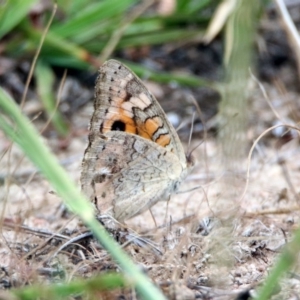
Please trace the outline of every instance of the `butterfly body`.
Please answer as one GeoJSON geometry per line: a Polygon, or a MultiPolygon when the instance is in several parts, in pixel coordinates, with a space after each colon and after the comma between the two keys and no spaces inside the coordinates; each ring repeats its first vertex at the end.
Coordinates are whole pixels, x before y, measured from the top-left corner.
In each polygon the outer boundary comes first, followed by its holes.
{"type": "Polygon", "coordinates": [[[93,201],[101,214],[109,214],[121,222],[143,212],[160,200],[168,200],[171,194],[177,191],[180,184],[187,174],[189,163],[186,158],[182,145],[175,130],[168,120],[165,114],[157,101],[135,74],[118,61],[110,60],[100,68],[96,84],[94,111],[90,126],[89,143],[84,156],[82,166],[81,183],[83,192],[93,201]]]}

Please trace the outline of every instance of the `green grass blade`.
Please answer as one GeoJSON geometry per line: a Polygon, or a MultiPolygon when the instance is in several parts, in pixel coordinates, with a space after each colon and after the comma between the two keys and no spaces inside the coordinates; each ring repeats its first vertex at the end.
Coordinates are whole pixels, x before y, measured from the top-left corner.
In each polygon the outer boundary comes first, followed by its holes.
{"type": "Polygon", "coordinates": [[[3,4],[0,3],[0,38],[2,37],[10,31],[21,22],[21,21],[28,13],[32,7],[37,1],[38,0],[9,0],[7,1],[2,1],[3,4]]]}
{"type": "Polygon", "coordinates": [[[69,283],[63,283],[55,284],[47,286],[35,285],[19,289],[15,289],[10,292],[22,300],[43,299],[59,299],[72,296],[73,295],[81,295],[83,294],[88,295],[91,297],[97,293],[111,290],[128,286],[131,284],[120,274],[112,273],[110,274],[100,275],[93,278],[77,280],[69,283]]]}
{"type": "Polygon", "coordinates": [[[91,67],[91,64],[86,61],[79,60],[78,58],[69,56],[67,55],[61,55],[57,56],[55,55],[51,55],[51,53],[44,53],[43,56],[43,60],[49,64],[49,65],[60,66],[66,68],[71,67],[69,68],[74,68],[82,70],[86,70],[91,67]]]}
{"type": "Polygon", "coordinates": [[[179,13],[186,14],[190,14],[188,15],[195,13],[204,8],[213,2],[215,2],[216,1],[208,0],[200,0],[202,1],[196,0],[188,0],[190,1],[184,0],[177,0],[177,6],[176,11],[179,13]]]}
{"type": "Polygon", "coordinates": [[[90,202],[86,200],[71,180],[63,168],[59,165],[58,161],[42,141],[38,133],[31,123],[24,116],[18,107],[15,103],[4,90],[0,88],[0,125],[5,134],[16,142],[17,142],[26,155],[39,169],[49,181],[56,192],[65,202],[68,207],[81,218],[86,225],[91,229],[94,235],[118,263],[126,274],[128,278],[134,285],[143,299],[166,299],[161,293],[137,267],[120,247],[109,235],[105,229],[94,217],[94,210],[90,202]]]}
{"type": "Polygon", "coordinates": [[[183,42],[192,40],[200,36],[201,32],[199,30],[189,30],[189,31],[178,29],[169,29],[171,30],[166,30],[153,32],[149,32],[148,34],[132,36],[123,37],[116,48],[119,49],[141,46],[146,45],[156,45],[161,44],[169,42],[179,41],[183,42]]]}
{"type": "Polygon", "coordinates": [[[78,44],[79,45],[84,45],[86,48],[90,42],[95,40],[105,39],[105,42],[106,41],[116,28],[116,24],[120,24],[120,18],[119,16],[115,16],[113,17],[112,17],[108,20],[102,20],[95,24],[89,27],[89,29],[83,32],[79,32],[74,36],[70,37],[72,41],[73,42],[78,44]]]}
{"type": "Polygon", "coordinates": [[[294,266],[294,268],[297,264],[300,248],[300,230],[299,228],[295,233],[291,242],[285,246],[285,247],[277,262],[276,262],[269,275],[263,284],[263,287],[259,290],[258,295],[255,299],[260,300],[266,300],[271,299],[272,294],[275,292],[280,278],[289,270],[294,266]]]}
{"type": "Polygon", "coordinates": [[[63,24],[57,24],[52,27],[51,31],[62,38],[72,37],[76,38],[77,35],[81,35],[88,32],[91,27],[96,27],[100,25],[96,24],[106,19],[112,19],[113,24],[117,25],[114,20],[114,16],[119,15],[123,13],[132,5],[137,1],[134,0],[107,0],[103,1],[100,1],[88,6],[87,6],[85,10],[81,11],[74,17],[63,24]]]}
{"type": "MultiPolygon", "coordinates": [[[[49,31],[46,36],[45,39],[42,50],[42,55],[45,51],[47,53],[51,53],[56,56],[58,56],[62,53],[67,54],[80,60],[85,61],[89,58],[89,53],[83,48],[77,46],[77,45],[58,36],[52,32],[49,31]]],[[[35,49],[37,43],[41,38],[43,33],[37,29],[29,28],[23,25],[23,29],[28,36],[30,40],[32,49],[35,49]]]]}
{"type": "Polygon", "coordinates": [[[68,129],[66,124],[63,120],[63,118],[58,110],[56,104],[55,97],[53,93],[54,75],[52,71],[48,65],[43,63],[44,62],[39,61],[36,66],[35,72],[35,76],[38,94],[43,103],[45,109],[52,123],[59,134],[63,136],[67,135],[68,129]]]}
{"type": "Polygon", "coordinates": [[[68,18],[73,16],[77,14],[83,10],[93,2],[95,1],[93,0],[89,0],[85,1],[79,0],[57,0],[56,2],[59,8],[59,9],[63,11],[65,15],[65,18],[68,18]]]}
{"type": "Polygon", "coordinates": [[[146,78],[157,82],[164,83],[177,83],[177,84],[189,86],[194,87],[210,87],[214,89],[218,89],[218,85],[214,83],[213,82],[196,76],[189,75],[183,76],[185,75],[178,75],[167,73],[159,72],[155,72],[144,67],[138,64],[135,64],[131,62],[122,60],[122,62],[126,65],[132,70],[140,77],[142,78],[146,78]]]}

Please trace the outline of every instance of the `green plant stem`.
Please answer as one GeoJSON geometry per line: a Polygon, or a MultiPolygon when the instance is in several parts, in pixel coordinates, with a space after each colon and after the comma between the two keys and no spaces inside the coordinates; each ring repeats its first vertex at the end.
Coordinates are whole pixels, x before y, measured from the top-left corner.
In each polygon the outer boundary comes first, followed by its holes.
{"type": "Polygon", "coordinates": [[[132,63],[132,62],[121,60],[122,62],[135,72],[138,76],[143,78],[143,77],[154,81],[162,83],[169,83],[174,82],[180,85],[184,85],[194,87],[209,87],[213,89],[219,89],[219,85],[218,84],[213,82],[196,76],[190,75],[179,75],[167,73],[151,71],[150,69],[145,69],[145,67],[141,66],[142,65],[132,63]]]}
{"type": "Polygon", "coordinates": [[[278,260],[263,284],[263,287],[259,291],[258,296],[255,298],[258,300],[269,300],[274,291],[279,280],[292,266],[296,264],[299,256],[300,246],[300,229],[298,228],[293,237],[292,241],[286,245],[283,251],[278,260]]]}
{"type": "Polygon", "coordinates": [[[63,283],[55,284],[47,286],[35,285],[19,289],[12,290],[12,293],[20,299],[24,300],[41,299],[59,299],[70,296],[75,295],[89,294],[91,295],[97,292],[105,291],[128,286],[129,284],[124,277],[120,274],[103,274],[95,277],[84,280],[83,279],[70,282],[71,283],[63,283]]]}
{"type": "Polygon", "coordinates": [[[47,113],[50,120],[59,134],[62,136],[66,136],[68,129],[66,124],[63,119],[63,117],[58,110],[58,105],[56,105],[55,96],[54,98],[53,91],[54,79],[54,75],[50,67],[46,64],[41,61],[39,61],[36,66],[35,73],[35,77],[37,85],[38,94],[43,103],[45,109],[47,113]]]}

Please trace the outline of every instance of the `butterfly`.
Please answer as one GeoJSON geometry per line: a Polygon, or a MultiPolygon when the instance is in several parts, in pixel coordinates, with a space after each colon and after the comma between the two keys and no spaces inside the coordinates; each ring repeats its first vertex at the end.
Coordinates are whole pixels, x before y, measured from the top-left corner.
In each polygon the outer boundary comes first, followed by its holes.
{"type": "Polygon", "coordinates": [[[177,191],[180,184],[187,175],[190,168],[193,164],[191,157],[185,155],[183,147],[175,130],[169,121],[159,103],[135,74],[123,64],[115,60],[109,60],[100,67],[99,74],[96,81],[94,103],[94,110],[91,120],[87,147],[85,151],[82,163],[81,184],[82,190],[94,204],[100,215],[107,214],[121,222],[131,218],[147,210],[159,201],[169,200],[171,194],[177,191]]]}

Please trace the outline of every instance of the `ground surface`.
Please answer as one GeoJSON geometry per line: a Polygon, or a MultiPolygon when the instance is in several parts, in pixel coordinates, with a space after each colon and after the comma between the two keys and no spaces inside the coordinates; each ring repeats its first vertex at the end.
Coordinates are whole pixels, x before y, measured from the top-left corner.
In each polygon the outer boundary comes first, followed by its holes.
{"type": "MultiPolygon", "coordinates": [[[[204,141],[200,124],[196,128],[191,147],[201,144],[194,152],[197,164],[180,189],[186,193],[173,195],[167,209],[166,203],[159,203],[151,209],[159,228],[156,228],[150,213],[146,212],[127,222],[128,228],[156,243],[153,247],[140,247],[131,243],[124,248],[135,261],[142,266],[147,274],[161,286],[170,299],[233,299],[241,293],[257,286],[267,274],[276,257],[299,223],[300,146],[297,132],[289,133],[288,138],[281,138],[282,132],[269,133],[258,142],[251,159],[249,181],[247,182],[247,159],[240,161],[237,169],[231,174],[223,167],[221,149],[212,129],[204,141]]],[[[42,236],[41,231],[52,233],[62,233],[66,236],[75,236],[84,229],[74,216],[62,212],[61,201],[22,153],[14,144],[11,148],[9,140],[0,132],[0,142],[1,164],[0,209],[4,222],[0,239],[0,265],[2,272],[0,279],[0,287],[5,288],[40,281],[59,281],[65,276],[69,279],[117,269],[105,251],[93,240],[86,241],[83,245],[72,245],[56,254],[62,243],[58,238],[46,243],[48,236],[42,236]],[[36,230],[35,234],[29,232],[29,228],[36,230]]],[[[279,122],[294,124],[299,114],[299,95],[295,81],[296,74],[292,66],[292,58],[285,63],[275,67],[263,65],[259,70],[261,80],[280,119],[274,113],[256,83],[249,81],[249,108],[248,151],[256,138],[266,129],[279,122]]],[[[92,101],[70,113],[70,138],[60,140],[51,129],[44,131],[45,141],[63,165],[72,179],[79,185],[79,180],[82,157],[87,144],[87,127],[92,111],[92,101]]],[[[299,270],[295,267],[275,293],[274,299],[296,299],[300,293],[299,270]]],[[[169,117],[185,121],[190,119],[189,111],[175,108],[190,106],[182,104],[181,89],[172,87],[174,109],[168,110],[169,117]]],[[[217,96],[212,92],[205,91],[202,100],[207,108],[204,112],[208,122],[215,124],[212,117],[216,111],[217,96]],[[211,98],[214,104],[204,101],[211,98]]],[[[163,107],[171,107],[162,100],[170,98],[170,88],[147,82],[152,91],[162,102],[163,107]]],[[[29,99],[24,110],[30,116],[40,109],[38,102],[29,99]]],[[[182,130],[181,135],[186,150],[189,126],[187,130],[182,130]]],[[[40,130],[46,121],[41,117],[33,122],[40,130]]],[[[92,91],[86,89],[86,98],[91,100],[92,91]]],[[[66,102],[63,107],[67,111],[71,102],[66,102]]],[[[264,36],[274,38],[272,30],[264,36]]]]}

